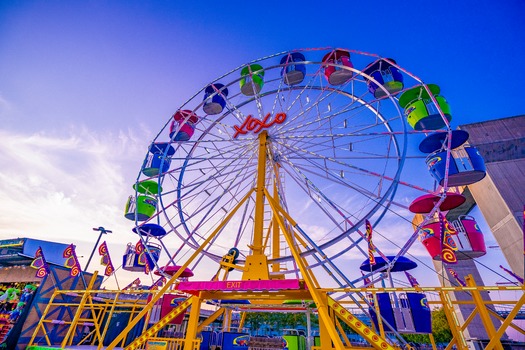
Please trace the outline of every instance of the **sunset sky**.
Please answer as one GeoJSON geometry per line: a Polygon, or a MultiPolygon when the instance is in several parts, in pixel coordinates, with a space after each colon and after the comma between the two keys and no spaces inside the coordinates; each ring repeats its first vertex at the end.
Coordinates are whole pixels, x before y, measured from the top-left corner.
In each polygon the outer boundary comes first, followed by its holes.
{"type": "MultiPolygon", "coordinates": [[[[102,226],[115,232],[105,237],[117,262],[124,251],[125,243],[136,240],[131,231],[133,223],[123,217],[124,205],[135,181],[149,144],[169,116],[205,85],[231,69],[254,59],[282,51],[300,48],[332,46],[370,52],[393,58],[403,67],[428,83],[438,83],[452,108],[452,126],[525,114],[523,87],[525,71],[521,65],[525,56],[525,4],[522,0],[495,1],[415,1],[333,1],[326,3],[315,1],[265,1],[258,4],[238,1],[218,2],[116,0],[112,1],[25,1],[3,0],[0,6],[0,239],[28,237],[76,244],[84,265],[98,236],[91,228],[102,226]]],[[[137,276],[119,275],[123,284],[137,276]]],[[[489,253],[501,260],[496,249],[489,253]]],[[[492,282],[501,279],[493,275],[492,282]]]]}

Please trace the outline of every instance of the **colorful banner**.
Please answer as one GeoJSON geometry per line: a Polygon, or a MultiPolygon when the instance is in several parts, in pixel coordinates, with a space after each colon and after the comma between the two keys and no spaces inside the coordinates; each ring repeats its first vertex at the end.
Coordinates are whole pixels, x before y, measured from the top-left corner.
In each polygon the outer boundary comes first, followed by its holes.
{"type": "Polygon", "coordinates": [[[149,289],[150,290],[157,290],[165,284],[167,280],[166,279],[164,276],[161,276],[157,281],[153,283],[149,289]]]}
{"type": "Polygon", "coordinates": [[[144,272],[147,274],[151,273],[150,272],[153,268],[154,267],[147,255],[147,252],[141,240],[139,240],[135,246],[135,252],[138,256],[137,263],[140,265],[144,266],[144,272]]]}
{"type": "Polygon", "coordinates": [[[127,290],[134,286],[139,286],[141,282],[142,281],[138,278],[137,278],[121,290],[127,290]]]}
{"type": "Polygon", "coordinates": [[[507,269],[501,265],[499,265],[499,267],[519,281],[522,284],[524,284],[524,279],[519,276],[511,271],[507,269]]]}
{"type": "Polygon", "coordinates": [[[366,233],[366,239],[368,243],[368,256],[370,264],[371,265],[375,265],[376,263],[373,253],[375,250],[375,246],[373,245],[372,238],[372,232],[373,234],[372,226],[368,220],[365,221],[366,233]]]}
{"type": "Polygon", "coordinates": [[[419,284],[415,277],[411,275],[411,274],[406,271],[405,270],[405,274],[411,286],[411,287],[416,288],[414,287],[419,287],[419,284]]]}
{"type": "Polygon", "coordinates": [[[459,276],[456,271],[449,267],[447,269],[449,272],[456,280],[461,286],[465,287],[466,285],[465,281],[462,280],[459,276]]]}
{"type": "Polygon", "coordinates": [[[442,261],[449,264],[453,264],[457,263],[457,258],[455,253],[458,249],[451,235],[456,233],[455,229],[452,226],[440,212],[439,214],[440,225],[441,233],[441,237],[442,251],[441,258],[442,256],[442,261]]]}
{"type": "Polygon", "coordinates": [[[35,253],[35,258],[31,264],[30,266],[33,268],[37,269],[35,276],[35,277],[42,278],[49,274],[49,267],[45,258],[41,247],[39,246],[36,252],[35,253]]]}
{"type": "Polygon", "coordinates": [[[365,275],[362,270],[361,273],[364,278],[364,283],[365,287],[369,287],[371,285],[372,281],[369,279],[371,278],[365,277],[365,275]]]}
{"type": "Polygon", "coordinates": [[[74,277],[80,274],[81,272],[81,267],[75,252],[75,248],[73,244],[71,244],[64,250],[63,255],[63,257],[67,259],[64,265],[65,267],[70,269],[70,277],[74,277]]]}
{"type": "Polygon", "coordinates": [[[106,242],[104,241],[99,247],[98,251],[101,256],[101,265],[106,266],[105,271],[105,276],[112,276],[110,275],[114,273],[114,267],[111,260],[106,242]]]}

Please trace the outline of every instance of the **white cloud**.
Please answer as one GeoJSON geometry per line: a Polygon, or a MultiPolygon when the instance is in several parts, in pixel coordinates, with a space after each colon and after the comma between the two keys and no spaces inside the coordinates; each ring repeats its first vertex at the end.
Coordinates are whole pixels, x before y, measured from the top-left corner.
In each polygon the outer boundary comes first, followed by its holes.
{"type": "Polygon", "coordinates": [[[0,115],[2,115],[6,112],[8,112],[12,110],[12,106],[11,103],[0,94],[0,115]]]}
{"type": "MultiPolygon", "coordinates": [[[[115,265],[119,265],[126,242],[136,240],[131,230],[134,224],[123,217],[125,203],[138,173],[148,145],[144,140],[150,139],[150,135],[137,135],[130,131],[120,131],[118,135],[108,132],[95,132],[82,127],[78,127],[63,134],[57,134],[44,132],[33,134],[16,133],[0,130],[0,163],[2,167],[0,174],[0,239],[24,237],[75,244],[83,266],[88,259],[98,234],[91,228],[102,226],[112,230],[113,234],[105,236],[115,261],[115,265]]],[[[94,259],[90,266],[90,271],[98,267],[94,259]]]]}

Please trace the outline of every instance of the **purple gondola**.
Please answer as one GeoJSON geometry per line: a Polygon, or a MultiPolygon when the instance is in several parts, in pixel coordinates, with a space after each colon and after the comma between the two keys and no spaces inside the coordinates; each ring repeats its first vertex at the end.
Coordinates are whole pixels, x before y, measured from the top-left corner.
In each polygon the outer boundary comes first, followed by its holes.
{"type": "Polygon", "coordinates": [[[397,67],[389,62],[396,63],[393,59],[388,59],[388,61],[384,59],[379,59],[366,67],[362,72],[370,76],[375,80],[370,80],[365,77],[368,86],[369,92],[377,98],[381,98],[389,94],[394,95],[403,89],[403,76],[397,67]]]}

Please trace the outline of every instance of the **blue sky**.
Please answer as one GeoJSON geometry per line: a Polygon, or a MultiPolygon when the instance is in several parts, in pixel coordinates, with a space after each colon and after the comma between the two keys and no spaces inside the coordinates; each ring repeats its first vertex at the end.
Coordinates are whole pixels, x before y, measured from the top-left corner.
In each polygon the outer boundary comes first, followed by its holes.
{"type": "Polygon", "coordinates": [[[404,1],[396,3],[389,1],[333,1],[328,5],[312,1],[283,2],[267,1],[252,5],[239,1],[223,2],[155,1],[17,1],[0,1],[0,159],[2,166],[0,173],[0,238],[26,236],[78,244],[81,255],[88,256],[96,237],[91,227],[104,226],[116,232],[108,239],[116,257],[125,249],[122,242],[133,241],[130,223],[122,216],[124,204],[139,170],[148,145],[170,115],[191,96],[212,80],[243,63],[277,52],[299,48],[333,46],[365,51],[393,58],[403,67],[428,83],[437,83],[452,107],[453,126],[523,114],[525,110],[522,88],[525,72],[521,66],[525,52],[525,4],[521,1],[404,1]]]}

